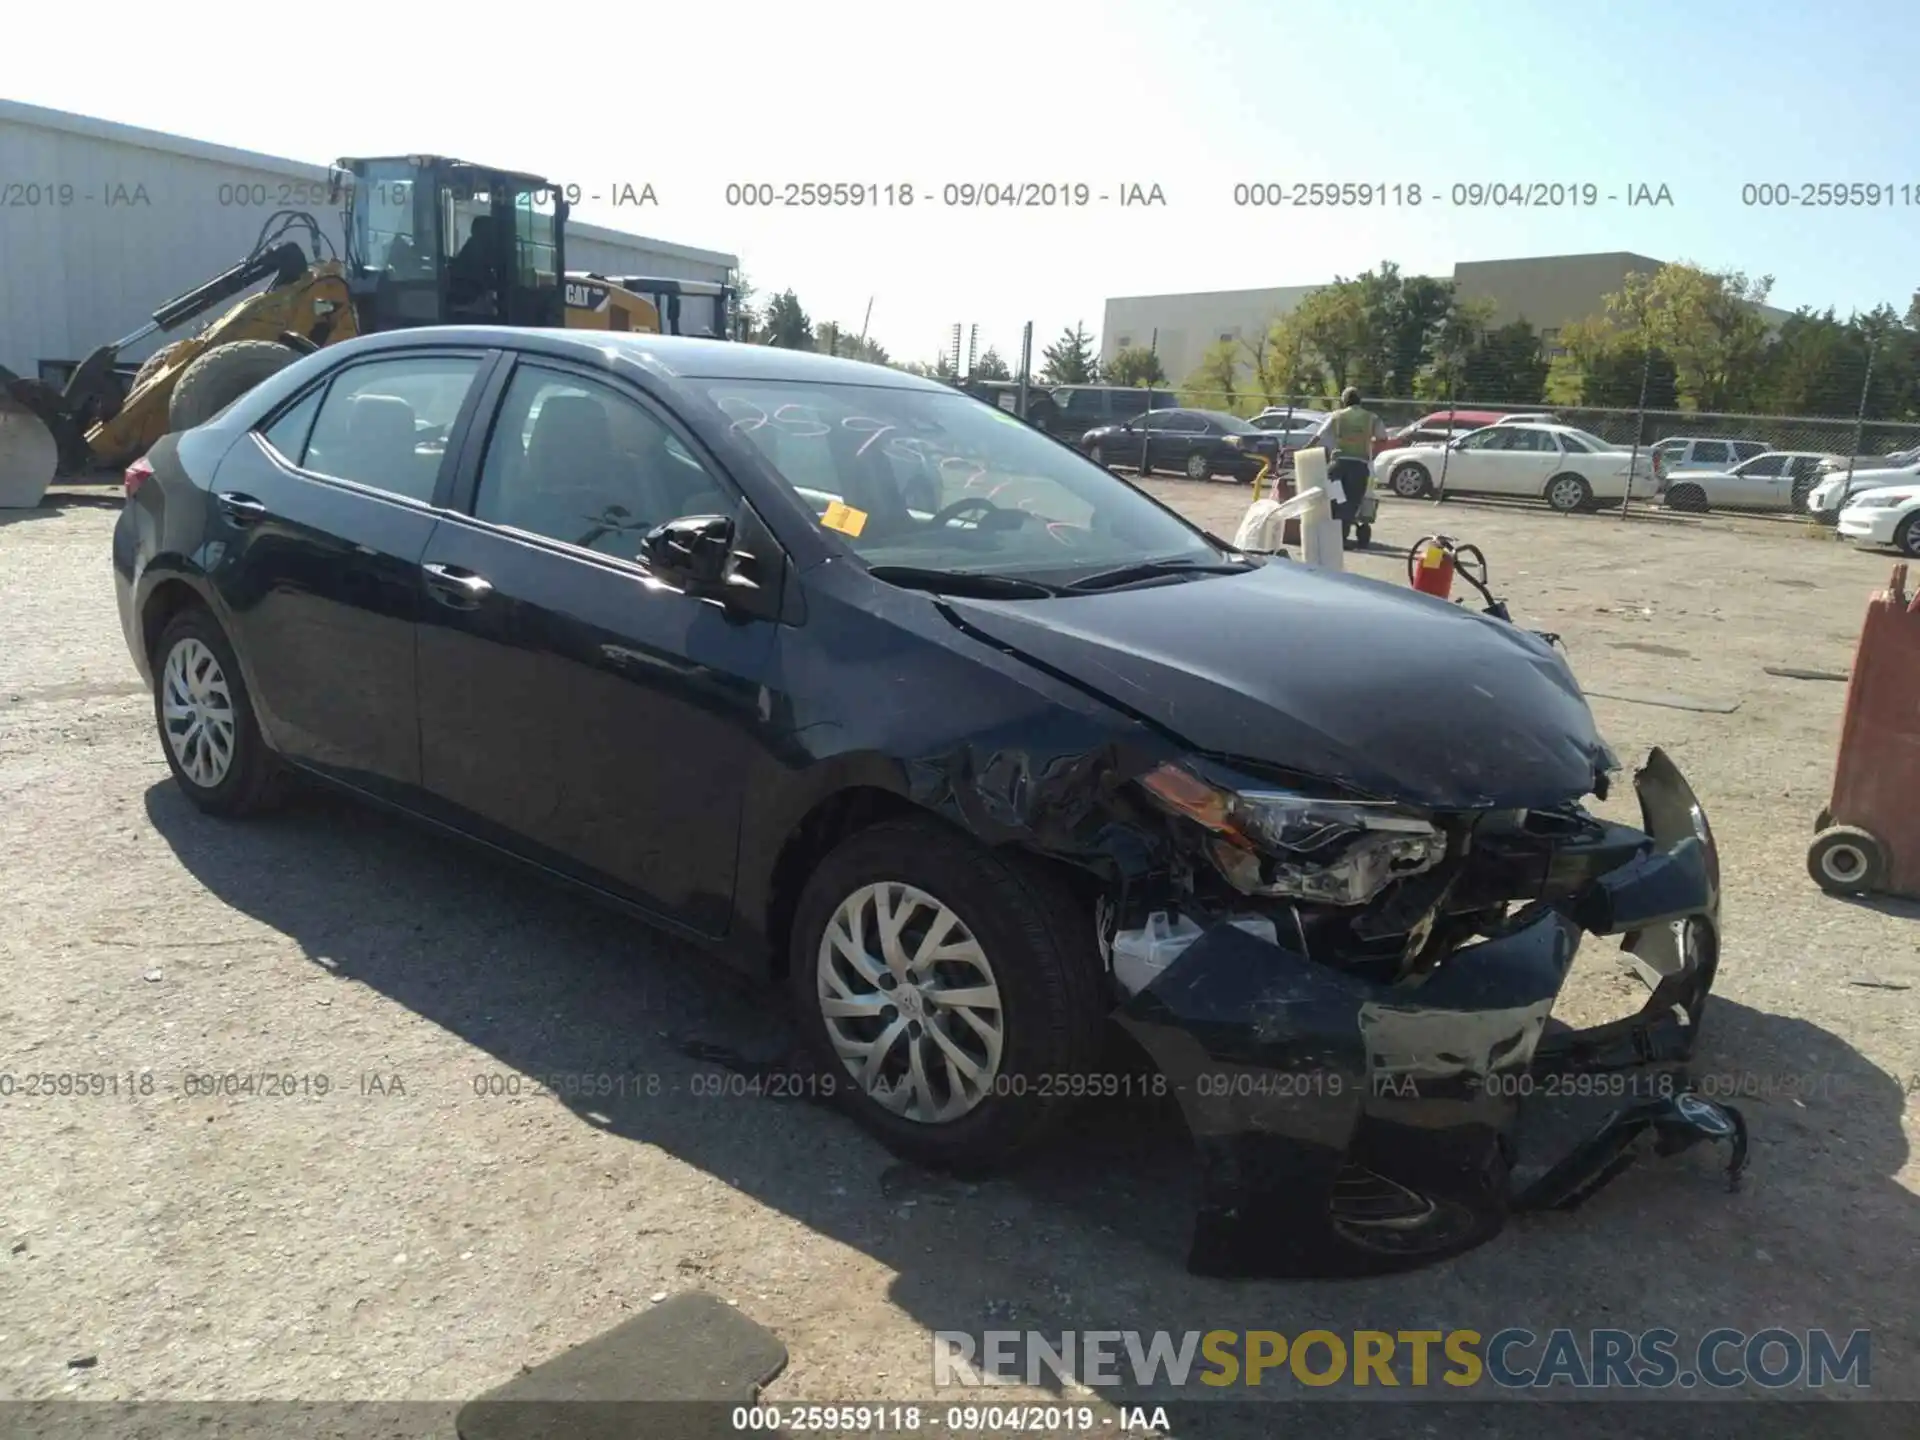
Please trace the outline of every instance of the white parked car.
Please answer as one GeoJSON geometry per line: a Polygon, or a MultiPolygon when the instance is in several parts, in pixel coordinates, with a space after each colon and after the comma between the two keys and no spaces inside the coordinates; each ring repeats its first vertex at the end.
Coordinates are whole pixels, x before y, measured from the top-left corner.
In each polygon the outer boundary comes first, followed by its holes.
{"type": "Polygon", "coordinates": [[[1920,480],[1913,484],[1875,488],[1854,495],[1841,509],[1837,522],[1838,532],[1843,536],[1861,543],[1890,546],[1908,557],[1920,558],[1920,480]]]}
{"type": "Polygon", "coordinates": [[[1499,423],[1476,430],[1448,443],[1425,444],[1385,451],[1373,463],[1374,483],[1403,498],[1418,498],[1439,491],[1443,480],[1446,491],[1544,498],[1553,509],[1569,513],[1599,502],[1620,501],[1627,496],[1630,469],[1633,496],[1651,498],[1656,491],[1651,457],[1643,450],[1636,460],[1632,453],[1573,426],[1499,423]]]}
{"type": "Polygon", "coordinates": [[[1827,457],[1823,452],[1773,451],[1725,467],[1676,469],[1667,473],[1663,501],[1667,508],[1700,513],[1715,508],[1750,510],[1800,510],[1821,478],[1820,466],[1827,457]]]}
{"type": "Polygon", "coordinates": [[[1836,472],[1816,486],[1807,497],[1807,510],[1824,519],[1834,519],[1850,498],[1868,490],[1890,486],[1897,486],[1920,481],[1920,453],[1901,464],[1868,469],[1856,468],[1850,478],[1844,470],[1836,472]]]}

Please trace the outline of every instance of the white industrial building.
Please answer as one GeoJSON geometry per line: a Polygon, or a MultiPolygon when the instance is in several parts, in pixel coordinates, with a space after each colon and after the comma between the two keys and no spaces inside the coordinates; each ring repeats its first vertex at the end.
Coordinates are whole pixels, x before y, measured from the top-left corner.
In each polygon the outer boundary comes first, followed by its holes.
{"type": "MultiPolygon", "coordinates": [[[[0,365],[22,376],[55,379],[95,348],[139,329],[157,306],[226,270],[247,256],[270,213],[283,208],[310,211],[338,250],[342,245],[339,208],[327,198],[327,168],[0,99],[0,365]]],[[[738,264],[735,256],[569,221],[565,262],[569,269],[724,283],[738,264]]],[[[136,362],[175,336],[156,335],[127,349],[121,360],[136,362]]]]}

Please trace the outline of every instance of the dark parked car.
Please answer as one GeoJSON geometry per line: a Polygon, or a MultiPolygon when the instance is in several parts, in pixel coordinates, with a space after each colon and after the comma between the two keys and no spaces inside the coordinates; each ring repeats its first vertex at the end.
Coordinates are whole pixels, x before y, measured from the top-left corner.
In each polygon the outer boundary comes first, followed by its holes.
{"type": "MultiPolygon", "coordinates": [[[[111,552],[125,640],[153,691],[158,742],[180,788],[203,812],[234,817],[266,808],[292,776],[322,780],[475,840],[787,986],[814,1080],[898,1153],[937,1165],[986,1167],[1035,1143],[1085,1094],[1172,1095],[1199,1139],[1210,1192],[1191,1263],[1219,1273],[1334,1273],[1404,1267],[1479,1243],[1509,1210],[1595,1184],[1621,1147],[1589,1145],[1524,1193],[1507,1196],[1507,1138],[1533,1076],[1685,1058],[1717,963],[1716,849],[1695,799],[1658,751],[1637,778],[1648,832],[1598,820],[1581,807],[1617,767],[1564,660],[1548,642],[1503,620],[1372,580],[1235,554],[1147,495],[995,408],[899,371],[780,349],[638,334],[425,328],[356,339],[310,354],[131,467],[111,552]],[[1543,1030],[1582,931],[1620,936],[1656,992],[1640,1015],[1580,1033],[1543,1030]],[[1102,1030],[1111,1016],[1138,1040],[1159,1075],[1104,1074],[1102,1030]],[[943,485],[933,514],[907,504],[903,488],[932,472],[943,485]]],[[[1726,1112],[1691,1097],[1624,1107],[1609,1133],[1656,1124],[1670,1143],[1733,1134],[1726,1112]]]]}
{"type": "Polygon", "coordinates": [[[1099,465],[1117,464],[1142,469],[1143,473],[1166,469],[1177,470],[1193,480],[1204,480],[1220,474],[1251,480],[1264,461],[1276,465],[1282,454],[1284,438],[1280,432],[1256,429],[1250,422],[1229,414],[1205,410],[1179,408],[1150,411],[1128,422],[1095,428],[1080,437],[1080,448],[1099,465]]]}

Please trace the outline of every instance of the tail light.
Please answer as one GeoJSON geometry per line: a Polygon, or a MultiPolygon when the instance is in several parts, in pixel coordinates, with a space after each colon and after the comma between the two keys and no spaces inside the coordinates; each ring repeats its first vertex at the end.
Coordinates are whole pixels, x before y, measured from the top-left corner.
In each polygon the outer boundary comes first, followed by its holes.
{"type": "Polygon", "coordinates": [[[147,458],[141,457],[127,467],[123,475],[124,493],[126,497],[132,498],[153,474],[153,468],[147,458]]]}

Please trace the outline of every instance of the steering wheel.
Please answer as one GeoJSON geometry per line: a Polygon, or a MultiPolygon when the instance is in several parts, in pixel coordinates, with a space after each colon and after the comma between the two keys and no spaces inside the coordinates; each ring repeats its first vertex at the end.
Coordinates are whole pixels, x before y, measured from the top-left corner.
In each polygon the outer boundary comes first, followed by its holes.
{"type": "Polygon", "coordinates": [[[984,496],[967,496],[953,502],[939,510],[928,523],[934,526],[943,526],[971,512],[978,511],[983,516],[999,512],[1002,508],[984,496]]]}

